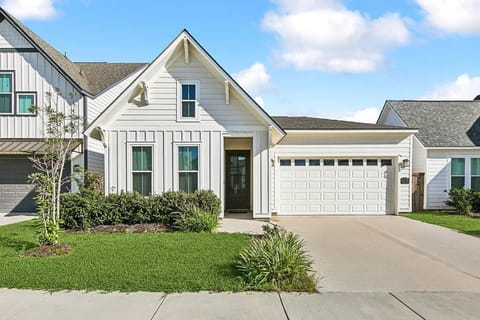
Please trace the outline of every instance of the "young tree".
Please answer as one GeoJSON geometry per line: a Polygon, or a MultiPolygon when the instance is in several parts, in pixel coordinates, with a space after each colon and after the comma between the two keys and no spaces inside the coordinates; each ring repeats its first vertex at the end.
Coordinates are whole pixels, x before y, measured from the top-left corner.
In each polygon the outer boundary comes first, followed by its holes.
{"type": "MultiPolygon", "coordinates": [[[[35,199],[37,206],[37,213],[41,221],[41,231],[39,240],[41,244],[53,244],[58,243],[59,239],[60,221],[60,199],[62,187],[70,178],[64,174],[65,165],[70,158],[71,153],[79,140],[82,123],[82,119],[78,114],[79,102],[74,102],[69,105],[66,104],[64,112],[59,105],[59,101],[62,96],[60,90],[56,89],[55,92],[46,94],[46,102],[44,107],[33,106],[32,108],[43,118],[45,138],[45,151],[30,157],[34,167],[38,171],[29,176],[29,181],[36,185],[36,192],[35,199]]],[[[75,95],[72,93],[70,97],[73,102],[77,100],[75,95]]]]}

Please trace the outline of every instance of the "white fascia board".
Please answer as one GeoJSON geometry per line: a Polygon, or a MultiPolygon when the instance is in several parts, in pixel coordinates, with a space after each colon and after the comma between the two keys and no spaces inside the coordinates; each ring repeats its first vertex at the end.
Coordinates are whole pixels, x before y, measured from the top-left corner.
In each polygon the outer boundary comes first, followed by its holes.
{"type": "Polygon", "coordinates": [[[380,133],[385,134],[392,133],[396,134],[401,133],[409,134],[416,133],[419,131],[415,129],[384,130],[380,129],[376,130],[362,129],[353,129],[355,130],[347,129],[334,129],[332,130],[285,130],[287,133],[302,134],[302,133],[307,134],[317,134],[321,133],[340,134],[344,134],[349,133],[347,134],[356,133],[380,133]]]}

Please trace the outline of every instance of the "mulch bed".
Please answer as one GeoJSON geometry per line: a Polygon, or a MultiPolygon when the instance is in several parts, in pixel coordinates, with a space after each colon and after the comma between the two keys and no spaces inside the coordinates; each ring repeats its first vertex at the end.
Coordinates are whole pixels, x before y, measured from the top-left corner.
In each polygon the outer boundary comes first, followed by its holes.
{"type": "Polygon", "coordinates": [[[58,243],[59,244],[47,245],[43,245],[34,249],[35,250],[31,251],[21,254],[22,257],[43,257],[58,256],[65,255],[69,253],[71,248],[70,246],[66,244],[58,243]]]}
{"type": "Polygon", "coordinates": [[[66,232],[71,233],[144,233],[148,232],[153,233],[158,233],[167,232],[168,228],[161,224],[151,223],[153,224],[140,224],[128,225],[124,224],[112,225],[106,225],[89,228],[82,230],[66,230],[66,232]]]}

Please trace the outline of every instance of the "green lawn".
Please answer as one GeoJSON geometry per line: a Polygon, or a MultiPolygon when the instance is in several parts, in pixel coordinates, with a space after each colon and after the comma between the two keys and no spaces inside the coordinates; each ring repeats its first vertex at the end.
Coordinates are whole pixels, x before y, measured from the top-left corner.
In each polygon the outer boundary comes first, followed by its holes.
{"type": "Polygon", "coordinates": [[[249,236],[238,234],[145,233],[139,234],[66,234],[62,236],[61,241],[70,245],[72,249],[69,255],[45,258],[19,257],[21,253],[35,247],[35,239],[33,221],[0,227],[0,287],[55,290],[66,289],[78,289],[112,291],[160,291],[164,292],[210,290],[244,290],[245,285],[236,272],[234,266],[235,260],[240,250],[248,244],[249,236]]]}
{"type": "Polygon", "coordinates": [[[476,219],[461,215],[450,214],[446,213],[434,212],[417,212],[415,213],[407,214],[406,217],[416,220],[445,227],[456,230],[463,233],[471,235],[480,237],[480,219],[476,219]]]}

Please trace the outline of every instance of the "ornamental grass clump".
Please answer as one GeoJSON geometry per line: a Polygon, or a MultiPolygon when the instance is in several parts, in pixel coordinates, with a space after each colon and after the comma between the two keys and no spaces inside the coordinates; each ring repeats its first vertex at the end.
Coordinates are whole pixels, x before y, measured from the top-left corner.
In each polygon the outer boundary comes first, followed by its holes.
{"type": "Polygon", "coordinates": [[[217,213],[202,209],[195,205],[190,204],[184,206],[178,214],[177,218],[175,220],[174,227],[177,231],[184,232],[197,232],[195,233],[204,232],[210,233],[214,232],[218,225],[218,215],[217,213]]]}
{"type": "Polygon", "coordinates": [[[262,237],[252,239],[248,246],[241,252],[237,262],[237,268],[245,282],[253,289],[284,291],[291,291],[316,292],[316,282],[312,267],[313,261],[306,251],[304,242],[299,236],[280,228],[276,227],[264,226],[264,233],[262,237]]]}

